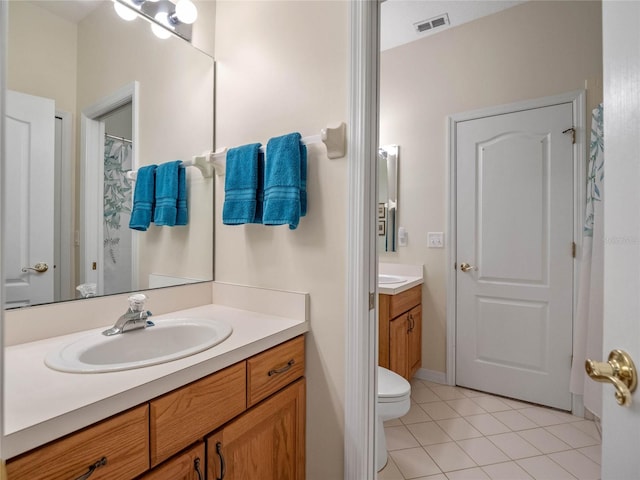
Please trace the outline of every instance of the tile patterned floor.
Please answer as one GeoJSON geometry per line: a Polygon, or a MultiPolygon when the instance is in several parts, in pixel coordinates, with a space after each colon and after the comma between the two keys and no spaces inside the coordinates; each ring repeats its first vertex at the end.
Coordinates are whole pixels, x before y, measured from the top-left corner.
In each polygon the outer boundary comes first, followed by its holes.
{"type": "Polygon", "coordinates": [[[377,475],[378,480],[522,480],[596,480],[600,478],[601,439],[598,430],[593,422],[560,411],[457,387],[446,386],[416,379],[412,383],[412,403],[410,411],[402,418],[384,423],[389,453],[388,465],[377,475]]]}

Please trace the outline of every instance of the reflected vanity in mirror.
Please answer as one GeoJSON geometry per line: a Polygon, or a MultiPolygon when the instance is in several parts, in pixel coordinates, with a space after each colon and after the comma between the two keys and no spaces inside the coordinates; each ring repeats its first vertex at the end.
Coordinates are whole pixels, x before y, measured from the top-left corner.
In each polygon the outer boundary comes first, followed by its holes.
{"type": "Polygon", "coordinates": [[[81,16],[76,1],[8,1],[9,24],[8,37],[6,137],[4,193],[7,209],[3,264],[7,308],[55,302],[93,295],[91,286],[80,293],[77,286],[94,283],[97,296],[213,279],[213,181],[194,169],[187,169],[188,224],[180,227],[160,227],[153,224],[144,232],[131,230],[128,226],[135,183],[126,178],[126,171],[148,165],[189,159],[213,148],[214,59],[178,37],[158,39],[143,19],[127,22],[118,17],[111,1],[86,2],[91,5],[81,16]]]}
{"type": "Polygon", "coordinates": [[[377,215],[378,225],[377,229],[378,233],[378,251],[395,252],[397,248],[398,188],[398,167],[399,149],[398,145],[388,145],[379,148],[378,153],[378,202],[377,215]]]}

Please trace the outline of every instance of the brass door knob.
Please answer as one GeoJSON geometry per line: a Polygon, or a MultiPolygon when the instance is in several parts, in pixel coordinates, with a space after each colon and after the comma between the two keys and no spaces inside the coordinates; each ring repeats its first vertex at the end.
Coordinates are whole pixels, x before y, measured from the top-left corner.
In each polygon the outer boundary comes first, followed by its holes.
{"type": "Polygon", "coordinates": [[[42,262],[34,264],[34,267],[26,267],[22,268],[22,272],[26,274],[29,270],[33,270],[37,273],[43,273],[47,271],[49,267],[46,263],[42,262]]]}
{"type": "Polygon", "coordinates": [[[637,384],[637,371],[631,358],[626,352],[616,349],[609,354],[608,362],[597,362],[587,359],[585,363],[585,369],[590,378],[596,381],[612,383],[616,390],[615,397],[619,405],[623,406],[627,406],[631,405],[631,394],[636,390],[637,384]]]}
{"type": "Polygon", "coordinates": [[[460,269],[462,272],[466,272],[478,269],[476,267],[471,265],[467,263],[461,263],[460,265],[460,269]]]}

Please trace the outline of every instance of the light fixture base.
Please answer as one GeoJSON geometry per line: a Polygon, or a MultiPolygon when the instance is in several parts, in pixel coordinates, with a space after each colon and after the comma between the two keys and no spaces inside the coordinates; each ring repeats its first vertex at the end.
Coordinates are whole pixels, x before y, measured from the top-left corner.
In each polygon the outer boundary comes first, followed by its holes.
{"type": "Polygon", "coordinates": [[[169,0],[164,0],[136,2],[135,0],[129,2],[125,0],[113,0],[129,8],[153,24],[161,27],[183,39],[189,42],[192,42],[192,25],[180,22],[172,22],[164,23],[157,20],[156,17],[159,13],[166,13],[167,17],[174,15],[176,5],[169,0]],[[137,3],[137,7],[133,5],[137,3]]]}

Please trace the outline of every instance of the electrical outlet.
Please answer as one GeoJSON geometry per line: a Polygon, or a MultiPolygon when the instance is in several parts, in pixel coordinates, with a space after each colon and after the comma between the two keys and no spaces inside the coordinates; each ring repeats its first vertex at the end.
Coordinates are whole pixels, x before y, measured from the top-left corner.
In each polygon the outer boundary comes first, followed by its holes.
{"type": "Polygon", "coordinates": [[[428,244],[428,248],[443,248],[444,246],[444,236],[443,232],[428,232],[428,238],[427,236],[428,244]]]}

